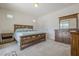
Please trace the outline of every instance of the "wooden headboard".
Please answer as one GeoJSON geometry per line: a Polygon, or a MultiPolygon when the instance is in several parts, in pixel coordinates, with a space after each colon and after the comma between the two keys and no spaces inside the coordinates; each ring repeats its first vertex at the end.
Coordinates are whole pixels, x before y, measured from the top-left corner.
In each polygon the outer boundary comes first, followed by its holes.
{"type": "Polygon", "coordinates": [[[31,25],[26,25],[14,24],[14,33],[16,29],[20,29],[24,28],[33,29],[33,26],[31,25]]]}

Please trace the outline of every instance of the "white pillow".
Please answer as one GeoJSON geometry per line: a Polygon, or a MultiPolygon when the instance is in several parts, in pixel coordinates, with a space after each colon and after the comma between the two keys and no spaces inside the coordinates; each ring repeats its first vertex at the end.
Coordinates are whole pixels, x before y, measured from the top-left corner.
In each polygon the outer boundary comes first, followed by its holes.
{"type": "Polygon", "coordinates": [[[29,29],[25,28],[23,29],[17,29],[16,32],[23,32],[32,31],[32,29],[29,29]]]}

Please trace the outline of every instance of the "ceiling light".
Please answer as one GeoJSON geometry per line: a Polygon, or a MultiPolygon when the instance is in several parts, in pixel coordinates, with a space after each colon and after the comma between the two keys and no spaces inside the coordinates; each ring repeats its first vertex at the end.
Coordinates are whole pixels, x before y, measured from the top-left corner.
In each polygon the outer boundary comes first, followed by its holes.
{"type": "Polygon", "coordinates": [[[34,7],[38,7],[38,3],[34,3],[34,7]]]}

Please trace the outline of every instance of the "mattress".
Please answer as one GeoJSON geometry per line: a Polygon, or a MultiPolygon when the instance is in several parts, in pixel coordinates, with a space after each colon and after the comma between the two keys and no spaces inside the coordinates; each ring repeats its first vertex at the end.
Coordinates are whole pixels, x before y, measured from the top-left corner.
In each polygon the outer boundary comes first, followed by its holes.
{"type": "Polygon", "coordinates": [[[16,40],[18,45],[20,45],[20,40],[21,38],[19,37],[24,36],[37,34],[44,33],[46,32],[38,31],[27,31],[25,32],[16,32],[14,33],[14,37],[16,40]]]}

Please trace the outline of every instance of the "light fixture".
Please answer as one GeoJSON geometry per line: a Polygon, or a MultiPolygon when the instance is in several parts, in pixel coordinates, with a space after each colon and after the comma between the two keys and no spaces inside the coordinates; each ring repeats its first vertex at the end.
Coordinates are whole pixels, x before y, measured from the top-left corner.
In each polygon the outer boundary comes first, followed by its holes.
{"type": "Polygon", "coordinates": [[[34,3],[34,7],[38,7],[40,5],[38,3],[34,3]]]}
{"type": "Polygon", "coordinates": [[[6,17],[12,19],[13,17],[13,15],[9,14],[5,15],[8,16],[6,17]]]}
{"type": "Polygon", "coordinates": [[[37,21],[34,19],[33,22],[34,23],[37,21]]]}

